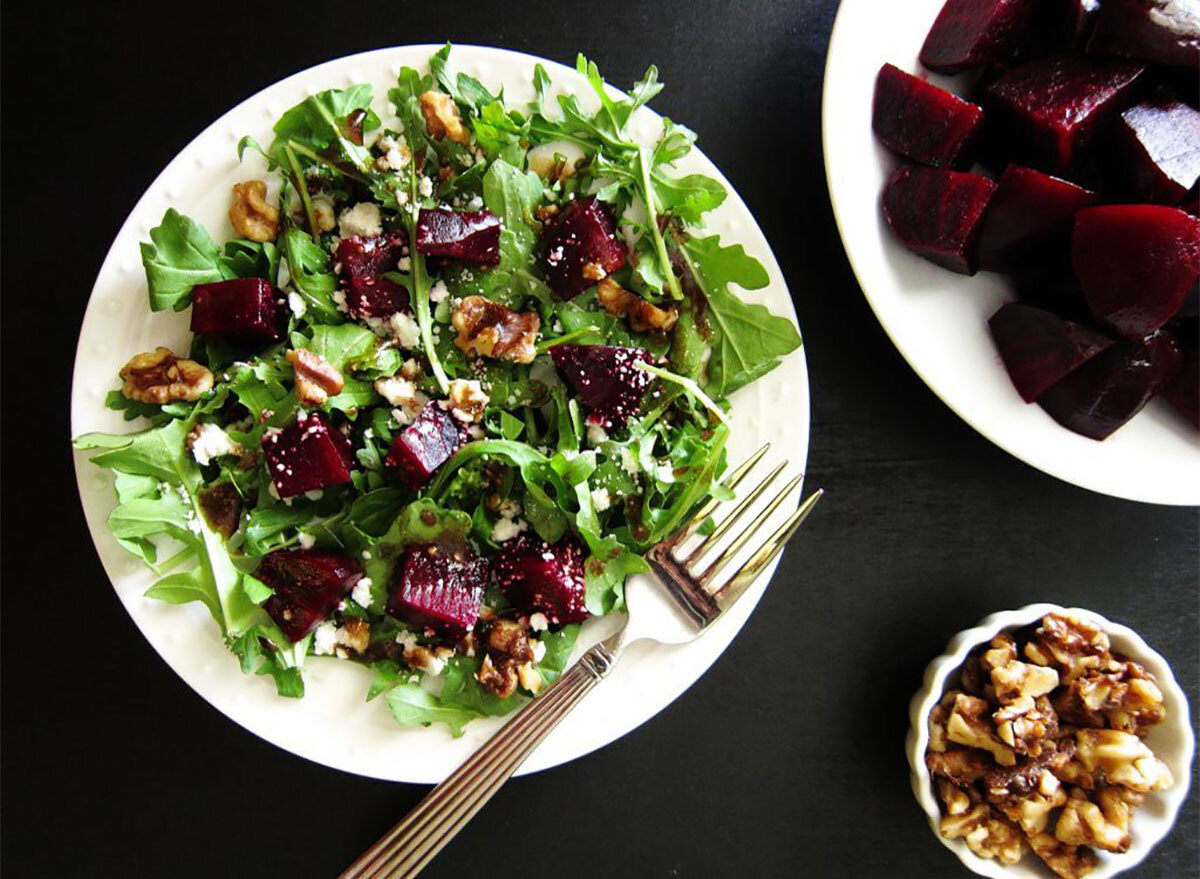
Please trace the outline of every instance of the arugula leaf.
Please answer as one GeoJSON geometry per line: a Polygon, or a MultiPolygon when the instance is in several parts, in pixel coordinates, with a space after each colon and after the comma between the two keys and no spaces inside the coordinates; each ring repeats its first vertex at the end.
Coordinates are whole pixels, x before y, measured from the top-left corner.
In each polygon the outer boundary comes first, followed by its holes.
{"type": "Polygon", "coordinates": [[[274,284],[278,275],[279,250],[274,242],[257,242],[246,239],[235,239],[226,243],[223,254],[218,260],[218,266],[226,279],[239,278],[261,277],[274,284]]]}
{"type": "Polygon", "coordinates": [[[290,143],[297,143],[317,151],[335,148],[360,171],[366,174],[371,168],[370,151],[350,140],[345,120],[352,112],[359,109],[368,111],[363,126],[364,132],[379,126],[378,117],[371,111],[372,89],[369,84],[356,84],[344,89],[327,90],[307,98],[284,113],[273,127],[276,138],[269,151],[276,164],[285,164],[281,158],[283,147],[290,143]]]}
{"type": "Polygon", "coordinates": [[[178,311],[190,305],[192,288],[198,284],[215,282],[225,279],[218,262],[221,251],[201,225],[170,207],[158,226],[150,231],[151,243],[142,242],[140,248],[148,284],[151,311],[159,311],[169,307],[178,311]]]}
{"type": "Polygon", "coordinates": [[[417,684],[402,683],[394,686],[387,692],[386,703],[389,710],[397,722],[403,726],[423,725],[428,726],[436,722],[444,723],[449,727],[453,737],[457,738],[463,736],[465,724],[479,716],[477,712],[445,703],[440,699],[417,684]]]}
{"type": "Polygon", "coordinates": [[[292,284],[306,303],[308,320],[323,323],[340,323],[345,319],[334,303],[333,294],[337,287],[337,279],[330,268],[328,254],[306,233],[297,227],[288,225],[283,237],[283,254],[287,264],[292,284]]]}

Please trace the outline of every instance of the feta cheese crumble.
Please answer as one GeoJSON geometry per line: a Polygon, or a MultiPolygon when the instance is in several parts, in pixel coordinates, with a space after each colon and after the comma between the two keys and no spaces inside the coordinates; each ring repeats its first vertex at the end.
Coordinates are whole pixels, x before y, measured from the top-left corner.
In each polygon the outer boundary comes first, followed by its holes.
{"type": "Polygon", "coordinates": [[[189,438],[192,456],[202,466],[208,465],[213,459],[228,455],[240,455],[244,452],[242,446],[231,438],[222,428],[214,424],[198,424],[193,430],[189,438]]]}
{"type": "Polygon", "coordinates": [[[504,517],[498,519],[493,528],[492,535],[492,540],[497,543],[502,543],[512,539],[528,528],[527,523],[523,520],[504,517]]]}
{"type": "Polygon", "coordinates": [[[420,340],[420,329],[418,323],[411,315],[401,312],[397,312],[390,317],[387,322],[387,328],[389,332],[401,348],[410,349],[418,347],[420,340]]]}
{"type": "Polygon", "coordinates": [[[295,317],[301,318],[307,313],[307,305],[302,297],[297,292],[289,292],[287,299],[288,305],[295,317]]]}
{"type": "Polygon", "coordinates": [[[299,532],[298,537],[298,543],[301,548],[307,550],[313,548],[316,540],[314,535],[308,532],[299,532]]]}
{"type": "Polygon", "coordinates": [[[380,208],[372,202],[360,202],[342,213],[338,221],[339,232],[342,238],[358,236],[369,238],[382,234],[382,218],[380,208]]]}
{"type": "Polygon", "coordinates": [[[549,622],[545,614],[540,612],[536,612],[530,615],[529,620],[530,628],[534,631],[544,631],[548,629],[549,622]]]}
{"type": "Polygon", "coordinates": [[[431,288],[429,294],[430,301],[434,303],[439,303],[448,297],[449,291],[443,280],[438,280],[431,288]]]}
{"type": "Polygon", "coordinates": [[[315,630],[313,637],[313,650],[316,655],[333,655],[338,642],[337,633],[337,628],[333,622],[322,622],[315,630]]]}
{"type": "Polygon", "coordinates": [[[371,603],[371,595],[372,579],[363,576],[355,585],[351,593],[352,600],[364,608],[369,608],[371,603]]]}
{"type": "Polygon", "coordinates": [[[594,508],[597,512],[603,512],[610,508],[612,504],[612,498],[608,489],[604,488],[599,488],[591,491],[591,497],[594,508]]]}

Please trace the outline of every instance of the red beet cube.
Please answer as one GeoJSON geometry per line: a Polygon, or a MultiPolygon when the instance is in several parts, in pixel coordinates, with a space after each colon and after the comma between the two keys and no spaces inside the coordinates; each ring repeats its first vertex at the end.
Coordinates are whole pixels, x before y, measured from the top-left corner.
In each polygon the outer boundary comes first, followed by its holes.
{"type": "Polygon", "coordinates": [[[903,167],[892,173],[883,195],[883,212],[893,232],[904,246],[934,263],[964,274],[973,274],[977,263],[975,249],[984,213],[996,187],[995,183],[982,175],[938,169],[903,167]]]}
{"type": "Polygon", "coordinates": [[[990,318],[989,326],[1002,359],[1015,387],[1026,402],[1033,402],[1048,388],[1089,359],[1113,344],[1112,340],[1090,327],[1064,320],[1045,310],[1021,303],[1006,303],[990,318]]]}
{"type": "Polygon", "coordinates": [[[1180,366],[1180,354],[1176,343],[1163,333],[1159,333],[1140,343],[1122,342],[1097,355],[1041,394],[1037,402],[1055,420],[1072,431],[1096,440],[1105,439],[1140,411],[1151,398],[1175,376],[1180,366]]]}
{"type": "Polygon", "coordinates": [[[561,299],[571,299],[604,277],[620,269],[625,263],[625,245],[616,235],[614,221],[607,209],[594,196],[572,200],[544,227],[541,238],[542,263],[549,285],[561,299]]]}
{"type": "Polygon", "coordinates": [[[442,464],[455,454],[465,441],[464,431],[458,421],[445,409],[436,403],[430,403],[423,408],[413,423],[398,434],[387,456],[386,464],[397,469],[401,478],[410,489],[418,490],[442,464]]]}
{"type": "Polygon", "coordinates": [[[1026,52],[1029,56],[1037,57],[1062,51],[1081,51],[1092,32],[1100,7],[1100,0],[1039,0],[1035,5],[1028,33],[1026,52]]]}
{"type": "Polygon", "coordinates": [[[583,547],[572,537],[565,537],[551,546],[535,536],[523,535],[507,542],[495,564],[498,583],[506,598],[523,613],[543,613],[551,625],[580,622],[589,617],[584,601],[586,589],[583,547]]]}
{"type": "Polygon", "coordinates": [[[409,549],[398,561],[396,581],[387,608],[389,613],[419,631],[429,630],[449,640],[459,640],[473,628],[478,618],[488,574],[487,563],[465,546],[452,548],[429,545],[409,549]]]}
{"type": "Polygon", "coordinates": [[[1074,217],[1078,211],[1100,201],[1096,194],[1074,184],[1016,164],[1010,164],[999,179],[995,193],[985,215],[979,240],[979,264],[983,269],[1003,271],[1013,270],[1032,263],[1043,263],[1067,252],[1074,217]]]}
{"type": "Polygon", "coordinates": [[[499,246],[501,220],[489,211],[456,211],[444,209],[422,209],[419,214],[416,229],[415,242],[416,250],[425,255],[490,266],[500,262],[499,246]]]}
{"type": "Polygon", "coordinates": [[[1179,101],[1164,100],[1141,103],[1124,112],[1117,128],[1117,137],[1126,165],[1130,186],[1136,197],[1148,201],[1174,205],[1182,201],[1200,178],[1200,112],[1179,101]]]}
{"type": "Polygon", "coordinates": [[[1065,171],[1075,164],[1083,149],[1101,126],[1118,114],[1134,100],[1134,88],[1146,69],[1140,65],[1099,63],[1076,57],[1055,57],[1032,62],[1007,72],[987,88],[989,116],[998,123],[1001,134],[1017,159],[1048,171],[1065,171]]]}
{"type": "Polygon", "coordinates": [[[370,238],[352,237],[341,239],[335,251],[335,264],[343,280],[346,311],[354,318],[386,318],[408,307],[409,299],[408,291],[402,286],[381,276],[386,272],[396,271],[401,257],[407,253],[404,234],[398,231],[370,238]]]}
{"type": "Polygon", "coordinates": [[[644,393],[652,380],[651,374],[634,366],[638,362],[652,362],[651,354],[642,349],[610,346],[561,344],[550,347],[549,351],[556,367],[564,375],[588,413],[588,422],[610,430],[624,427],[630,417],[638,413],[644,393]]]}
{"type": "Polygon", "coordinates": [[[946,73],[956,73],[970,68],[1011,61],[1022,44],[1031,16],[1034,0],[947,0],[928,34],[920,54],[920,61],[926,68],[946,73]]]}
{"type": "Polygon", "coordinates": [[[1200,350],[1193,348],[1185,351],[1181,368],[1175,379],[1162,389],[1162,395],[1175,409],[1195,426],[1200,428],[1200,350]]]}
{"type": "Polygon", "coordinates": [[[1092,37],[1087,48],[1089,54],[1123,57],[1194,69],[1200,64],[1200,20],[1193,0],[1103,0],[1092,37]]]}
{"type": "Polygon", "coordinates": [[[276,341],[283,337],[287,322],[283,296],[272,284],[262,278],[238,278],[214,283],[196,285],[193,289],[193,299],[190,329],[194,333],[200,335],[216,335],[238,339],[256,339],[276,341]]]}
{"type": "Polygon", "coordinates": [[[972,158],[970,149],[982,124],[983,112],[979,107],[925,81],[902,71],[890,64],[884,64],[877,77],[873,109],[873,130],[883,144],[903,158],[926,165],[960,168],[969,166],[972,158]]]}
{"type": "Polygon", "coordinates": [[[369,279],[363,278],[350,278],[347,283],[345,291],[345,303],[347,312],[356,319],[365,318],[387,318],[407,308],[409,304],[409,297],[407,289],[386,278],[369,279]]]}
{"type": "Polygon", "coordinates": [[[265,556],[254,576],[270,587],[275,593],[262,606],[292,642],[299,641],[333,612],[362,576],[362,567],[356,560],[334,553],[302,550],[278,550],[265,556]]]}
{"type": "Polygon", "coordinates": [[[284,429],[269,431],[261,442],[269,474],[280,498],[286,498],[323,488],[350,482],[353,452],[350,440],[329,424],[320,412],[307,413],[301,409],[294,421],[284,429]]]}
{"type": "Polygon", "coordinates": [[[1077,213],[1072,241],[1072,263],[1091,311],[1099,321],[1135,341],[1157,330],[1178,313],[1200,277],[1200,220],[1178,209],[1154,205],[1113,205],[1088,208],[1077,213]]]}

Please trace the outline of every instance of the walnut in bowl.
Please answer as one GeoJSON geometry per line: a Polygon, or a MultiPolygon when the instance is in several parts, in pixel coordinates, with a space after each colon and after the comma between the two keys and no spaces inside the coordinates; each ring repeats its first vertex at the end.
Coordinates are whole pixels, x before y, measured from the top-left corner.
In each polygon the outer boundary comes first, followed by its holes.
{"type": "Polygon", "coordinates": [[[976,628],[960,633],[926,671],[925,685],[911,703],[908,749],[914,791],[937,836],[974,873],[997,877],[1051,877],[1105,879],[1140,862],[1170,828],[1186,795],[1194,744],[1186,701],[1164,660],[1132,631],[1086,611],[1042,604],[990,616],[976,628]]]}

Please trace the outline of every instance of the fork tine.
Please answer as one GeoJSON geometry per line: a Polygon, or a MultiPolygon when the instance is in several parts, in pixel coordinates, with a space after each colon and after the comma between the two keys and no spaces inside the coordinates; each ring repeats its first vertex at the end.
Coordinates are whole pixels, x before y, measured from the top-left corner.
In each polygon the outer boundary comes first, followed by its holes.
{"type": "Polygon", "coordinates": [[[723,610],[732,605],[753,582],[762,571],[783,549],[791,537],[808,516],[823,495],[823,489],[818,489],[807,499],[798,508],[754,554],[746,563],[714,596],[723,610]]]}
{"type": "Polygon", "coordinates": [[[775,466],[770,473],[743,498],[739,501],[737,505],[716,527],[711,534],[705,537],[680,560],[683,565],[689,565],[709,549],[715,546],[730,529],[764,492],[787,465],[789,461],[785,460],[775,466]]]}
{"type": "MultiPolygon", "coordinates": [[[[722,501],[711,497],[693,517],[670,541],[672,545],[677,545],[688,539],[695,531],[716,509],[722,501]]],[[[759,462],[769,449],[771,444],[767,442],[727,476],[722,482],[723,487],[731,490],[736,488],[750,470],[759,462]]]]}
{"type": "MultiPolygon", "coordinates": [[[[803,478],[802,473],[791,480],[767,505],[760,513],[697,578],[702,586],[707,587],[715,577],[737,554],[757,531],[769,518],[784,500],[799,485],[803,478]]],[[[773,475],[758,488],[758,494],[775,477],[773,475]]],[[[723,521],[720,525],[725,526],[738,515],[736,513],[723,521]]],[[[721,536],[714,530],[713,539],[721,536]]],[[[754,500],[748,496],[747,501],[754,500]]]]}

